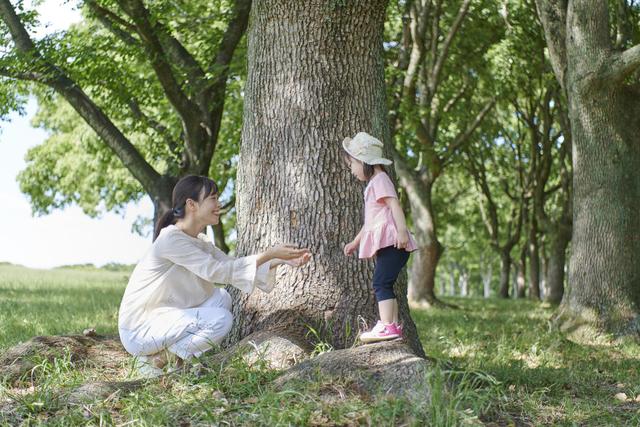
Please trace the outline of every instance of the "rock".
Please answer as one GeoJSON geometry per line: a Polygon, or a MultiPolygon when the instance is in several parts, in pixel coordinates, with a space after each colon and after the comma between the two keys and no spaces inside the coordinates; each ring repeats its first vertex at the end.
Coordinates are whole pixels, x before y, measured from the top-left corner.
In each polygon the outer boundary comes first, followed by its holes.
{"type": "Polygon", "coordinates": [[[622,393],[622,392],[620,393],[616,393],[614,397],[618,400],[624,402],[627,400],[627,396],[626,393],[622,393]]]}

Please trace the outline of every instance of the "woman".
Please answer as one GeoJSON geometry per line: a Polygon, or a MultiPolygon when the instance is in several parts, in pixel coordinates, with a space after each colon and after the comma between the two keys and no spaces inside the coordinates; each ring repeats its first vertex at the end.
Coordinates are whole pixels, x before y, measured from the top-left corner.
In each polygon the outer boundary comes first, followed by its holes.
{"type": "Polygon", "coordinates": [[[249,256],[236,258],[228,256],[214,246],[202,232],[207,226],[218,224],[220,212],[217,187],[211,179],[199,176],[188,176],[181,179],[174,188],[172,199],[173,208],[157,221],[153,244],[133,271],[122,300],[119,313],[119,333],[123,345],[128,352],[137,357],[141,372],[146,375],[159,375],[167,362],[167,352],[176,355],[179,362],[199,356],[223,339],[232,327],[231,297],[220,285],[231,285],[249,294],[256,287],[268,293],[273,287],[276,267],[282,263],[297,266],[307,263],[311,256],[307,249],[297,249],[292,246],[275,246],[261,253],[249,256]]]}

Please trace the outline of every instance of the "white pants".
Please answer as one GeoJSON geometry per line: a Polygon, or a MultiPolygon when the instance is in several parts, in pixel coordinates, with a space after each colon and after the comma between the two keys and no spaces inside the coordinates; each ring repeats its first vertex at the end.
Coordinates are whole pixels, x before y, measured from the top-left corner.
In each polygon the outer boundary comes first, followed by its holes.
{"type": "Polygon", "coordinates": [[[197,307],[186,309],[172,308],[165,308],[147,321],[143,326],[134,331],[120,330],[120,337],[124,347],[131,354],[135,356],[145,356],[155,354],[165,349],[183,359],[187,360],[193,357],[198,357],[214,345],[219,343],[230,331],[233,319],[231,312],[231,298],[227,291],[216,287],[214,294],[201,305],[197,307]]]}

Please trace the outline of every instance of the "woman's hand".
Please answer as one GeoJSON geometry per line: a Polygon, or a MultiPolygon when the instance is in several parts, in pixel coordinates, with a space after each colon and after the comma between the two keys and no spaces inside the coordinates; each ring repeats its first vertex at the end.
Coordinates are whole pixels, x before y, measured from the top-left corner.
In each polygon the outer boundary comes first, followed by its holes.
{"type": "Polygon", "coordinates": [[[349,256],[355,252],[358,248],[359,247],[359,243],[358,243],[354,241],[347,243],[344,247],[343,252],[345,256],[349,256]]]}
{"type": "MultiPolygon", "coordinates": [[[[311,253],[307,248],[297,248],[293,245],[280,245],[272,247],[266,251],[258,254],[257,267],[269,261],[278,259],[284,261],[290,261],[305,257],[306,254],[310,259],[311,253]]],[[[305,262],[309,261],[307,258],[305,262]]]]}
{"type": "Polygon", "coordinates": [[[295,267],[299,267],[307,263],[312,257],[311,253],[307,252],[300,257],[290,260],[274,259],[271,263],[271,269],[278,266],[284,264],[295,267]]]}
{"type": "Polygon", "coordinates": [[[404,230],[398,230],[397,235],[397,240],[395,246],[398,249],[404,249],[407,247],[409,240],[409,235],[407,230],[406,229],[404,230]]]}
{"type": "Polygon", "coordinates": [[[306,248],[297,248],[293,245],[278,245],[280,246],[275,246],[266,251],[269,256],[271,260],[277,258],[284,260],[292,260],[303,257],[306,254],[310,256],[310,251],[306,248]]]}

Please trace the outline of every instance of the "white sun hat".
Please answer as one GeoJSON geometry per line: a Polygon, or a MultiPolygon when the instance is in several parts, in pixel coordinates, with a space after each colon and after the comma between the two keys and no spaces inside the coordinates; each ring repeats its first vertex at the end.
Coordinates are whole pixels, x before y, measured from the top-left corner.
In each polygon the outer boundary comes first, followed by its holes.
{"type": "Polygon", "coordinates": [[[359,132],[352,138],[346,137],[342,143],[344,150],[351,156],[358,160],[370,165],[382,164],[383,165],[388,165],[392,164],[392,161],[383,157],[383,144],[381,141],[365,132],[359,132]]]}

